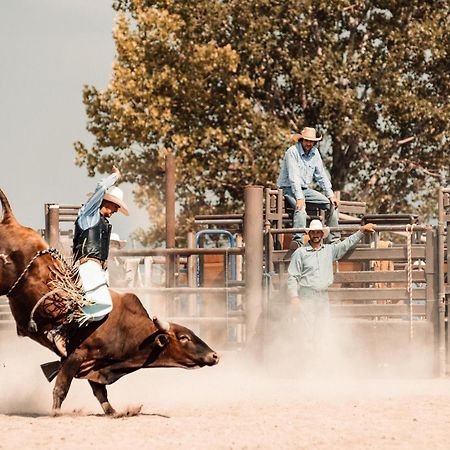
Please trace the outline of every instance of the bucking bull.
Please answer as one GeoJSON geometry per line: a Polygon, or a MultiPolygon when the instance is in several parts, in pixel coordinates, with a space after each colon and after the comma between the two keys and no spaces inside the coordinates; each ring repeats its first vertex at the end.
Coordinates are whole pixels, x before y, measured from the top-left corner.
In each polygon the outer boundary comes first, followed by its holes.
{"type": "MultiPolygon", "coordinates": [[[[56,376],[53,394],[53,414],[59,412],[74,377],[87,379],[105,414],[111,415],[116,412],[108,401],[106,385],[111,384],[123,376],[141,368],[162,367],[194,368],[216,365],[219,360],[218,354],[190,330],[180,325],[150,318],[137,296],[131,293],[121,293],[111,290],[113,305],[112,312],[102,320],[76,329],[68,343],[68,357],[42,366],[49,382],[56,376]]],[[[0,198],[3,209],[3,218],[0,224],[0,295],[7,295],[12,313],[17,325],[17,334],[27,336],[56,353],[56,349],[45,334],[61,321],[61,306],[70,302],[70,294],[61,289],[55,289],[53,284],[56,274],[61,273],[64,262],[33,229],[20,225],[15,218],[5,194],[0,189],[0,198]]]]}

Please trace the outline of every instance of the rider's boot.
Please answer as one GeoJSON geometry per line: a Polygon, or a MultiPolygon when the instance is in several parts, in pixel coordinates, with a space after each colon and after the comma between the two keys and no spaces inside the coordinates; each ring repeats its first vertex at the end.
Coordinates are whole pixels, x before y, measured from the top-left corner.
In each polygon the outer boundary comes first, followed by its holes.
{"type": "Polygon", "coordinates": [[[67,357],[67,351],[66,347],[67,343],[67,337],[63,329],[62,325],[48,331],[47,336],[48,340],[53,343],[57,350],[60,356],[67,357]]]}

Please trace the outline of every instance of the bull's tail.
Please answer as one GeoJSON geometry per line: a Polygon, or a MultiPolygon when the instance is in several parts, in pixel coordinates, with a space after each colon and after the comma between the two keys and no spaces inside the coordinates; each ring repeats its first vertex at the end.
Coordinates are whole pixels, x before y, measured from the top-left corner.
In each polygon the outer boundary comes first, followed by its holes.
{"type": "Polygon", "coordinates": [[[0,188],[0,200],[2,205],[3,211],[3,218],[2,223],[7,223],[16,220],[13,213],[10,205],[8,200],[6,196],[0,188]]]}
{"type": "Polygon", "coordinates": [[[61,367],[61,362],[59,361],[54,361],[46,363],[45,363],[40,366],[44,374],[48,381],[49,382],[50,382],[57,376],[59,371],[61,367]]]}

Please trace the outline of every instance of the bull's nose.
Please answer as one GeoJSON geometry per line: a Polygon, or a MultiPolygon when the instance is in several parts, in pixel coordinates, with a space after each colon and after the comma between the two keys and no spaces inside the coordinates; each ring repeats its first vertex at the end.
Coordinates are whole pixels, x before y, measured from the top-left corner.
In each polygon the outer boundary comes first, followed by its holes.
{"type": "Polygon", "coordinates": [[[220,357],[217,352],[212,352],[209,356],[209,360],[211,365],[214,365],[218,363],[220,359],[220,357]]]}

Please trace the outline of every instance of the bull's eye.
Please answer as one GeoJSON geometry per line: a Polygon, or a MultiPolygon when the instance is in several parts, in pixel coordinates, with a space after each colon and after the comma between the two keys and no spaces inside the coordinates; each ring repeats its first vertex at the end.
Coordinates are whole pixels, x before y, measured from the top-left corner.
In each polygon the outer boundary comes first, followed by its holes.
{"type": "Polygon", "coordinates": [[[178,338],[179,341],[183,342],[187,342],[191,340],[189,336],[185,335],[179,335],[178,338]]]}

